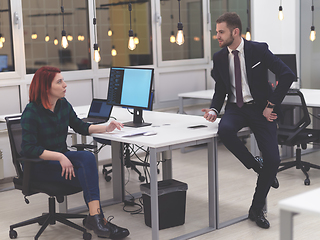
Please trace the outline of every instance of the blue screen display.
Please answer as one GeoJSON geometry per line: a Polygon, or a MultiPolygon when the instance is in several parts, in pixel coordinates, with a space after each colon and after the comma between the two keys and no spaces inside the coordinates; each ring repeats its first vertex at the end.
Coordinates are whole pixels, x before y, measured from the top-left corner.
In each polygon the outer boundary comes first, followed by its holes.
{"type": "Polygon", "coordinates": [[[113,105],[117,105],[138,108],[148,109],[152,86],[153,74],[153,69],[145,68],[111,68],[110,73],[108,95],[108,104],[113,105]]]}

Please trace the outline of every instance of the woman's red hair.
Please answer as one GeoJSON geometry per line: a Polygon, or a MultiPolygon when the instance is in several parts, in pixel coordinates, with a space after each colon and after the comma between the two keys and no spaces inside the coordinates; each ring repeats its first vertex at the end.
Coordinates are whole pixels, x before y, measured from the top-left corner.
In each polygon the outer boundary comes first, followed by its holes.
{"type": "Polygon", "coordinates": [[[45,66],[43,67],[42,67],[36,71],[32,80],[29,90],[29,100],[30,102],[34,102],[38,104],[43,104],[44,108],[49,109],[50,107],[49,99],[48,97],[49,91],[51,87],[53,79],[55,78],[56,74],[61,72],[60,69],[53,67],[45,66]]]}

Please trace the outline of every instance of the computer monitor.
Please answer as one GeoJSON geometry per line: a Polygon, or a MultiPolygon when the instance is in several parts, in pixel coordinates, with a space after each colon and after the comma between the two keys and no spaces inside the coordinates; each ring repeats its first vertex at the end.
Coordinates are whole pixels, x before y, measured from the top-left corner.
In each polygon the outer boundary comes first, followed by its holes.
{"type": "Polygon", "coordinates": [[[109,85],[107,99],[107,104],[125,107],[133,108],[134,110],[133,122],[124,123],[125,126],[134,127],[139,127],[151,125],[151,123],[144,123],[142,115],[144,109],[146,110],[151,108],[152,101],[150,101],[152,93],[152,85],[154,73],[154,68],[145,68],[123,67],[112,67],[110,70],[109,85]]]}
{"type": "MultiPolygon", "coordinates": [[[[296,54],[275,54],[275,56],[277,56],[279,58],[292,70],[296,77],[297,77],[297,67],[296,58],[296,54]]],[[[297,81],[298,78],[297,78],[293,81],[297,81]]],[[[278,82],[278,79],[277,80],[278,82]]]]}
{"type": "MultiPolygon", "coordinates": [[[[277,56],[279,58],[292,70],[296,77],[294,81],[298,81],[297,72],[296,55],[294,54],[275,54],[275,56],[277,56]]],[[[273,89],[275,88],[279,79],[278,78],[274,73],[269,70],[268,71],[268,80],[273,89]]]]}
{"type": "Polygon", "coordinates": [[[0,55],[0,72],[4,71],[8,69],[8,56],[6,55],[0,55]]]}

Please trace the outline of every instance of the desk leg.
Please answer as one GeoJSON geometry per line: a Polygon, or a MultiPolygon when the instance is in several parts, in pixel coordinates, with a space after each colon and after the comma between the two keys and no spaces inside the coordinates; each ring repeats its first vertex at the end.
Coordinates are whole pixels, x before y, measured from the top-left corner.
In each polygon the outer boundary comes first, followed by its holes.
{"type": "Polygon", "coordinates": [[[280,240],[293,240],[293,217],[295,214],[295,213],[281,209],[280,210],[280,240]]]}
{"type": "Polygon", "coordinates": [[[172,152],[173,151],[170,150],[162,152],[162,172],[163,180],[172,179],[172,152]]]}
{"type": "Polygon", "coordinates": [[[118,142],[113,141],[111,142],[112,152],[112,164],[113,192],[113,199],[116,201],[122,202],[123,201],[125,196],[124,191],[125,191],[124,180],[123,158],[123,144],[118,142]]]}
{"type": "Polygon", "coordinates": [[[179,97],[179,113],[182,114],[186,114],[184,111],[183,102],[184,98],[183,97],[179,97]]]}
{"type": "Polygon", "coordinates": [[[159,240],[159,222],[158,203],[158,195],[157,174],[157,158],[156,149],[152,148],[150,148],[150,182],[151,202],[151,216],[152,236],[152,240],[159,240]]]}
{"type": "Polygon", "coordinates": [[[217,139],[216,137],[212,139],[212,141],[208,143],[208,194],[209,200],[208,198],[209,204],[209,227],[215,229],[219,228],[218,227],[218,213],[217,209],[218,205],[217,206],[218,189],[218,185],[217,164],[217,139]]]}

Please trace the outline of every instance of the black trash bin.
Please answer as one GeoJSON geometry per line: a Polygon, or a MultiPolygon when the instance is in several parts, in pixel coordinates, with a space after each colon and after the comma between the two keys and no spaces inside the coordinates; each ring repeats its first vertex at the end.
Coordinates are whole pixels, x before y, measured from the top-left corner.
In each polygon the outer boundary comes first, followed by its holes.
{"type": "MultiPolygon", "coordinates": [[[[158,196],[159,230],[163,229],[181,225],[185,224],[185,217],[186,195],[186,191],[188,188],[187,184],[173,179],[167,179],[169,180],[158,181],[158,196]]],[[[151,202],[150,183],[140,184],[140,189],[142,193],[143,202],[144,210],[145,224],[151,228],[151,202]]]]}

